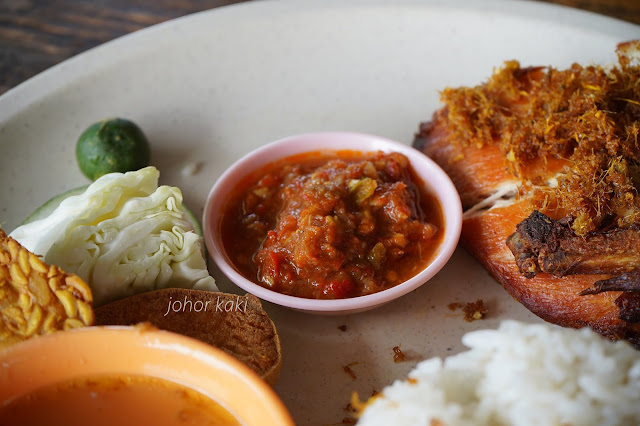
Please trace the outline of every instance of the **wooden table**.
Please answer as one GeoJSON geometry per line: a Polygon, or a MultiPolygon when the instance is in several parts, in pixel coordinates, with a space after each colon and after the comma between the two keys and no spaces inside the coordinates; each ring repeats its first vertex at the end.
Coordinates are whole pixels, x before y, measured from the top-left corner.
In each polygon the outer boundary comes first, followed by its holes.
{"type": "MultiPolygon", "coordinates": [[[[151,25],[189,14],[247,0],[20,0],[0,0],[0,94],[42,71],[74,55],[115,38],[151,25]]],[[[640,24],[640,0],[542,0],[595,12],[640,24]]]]}

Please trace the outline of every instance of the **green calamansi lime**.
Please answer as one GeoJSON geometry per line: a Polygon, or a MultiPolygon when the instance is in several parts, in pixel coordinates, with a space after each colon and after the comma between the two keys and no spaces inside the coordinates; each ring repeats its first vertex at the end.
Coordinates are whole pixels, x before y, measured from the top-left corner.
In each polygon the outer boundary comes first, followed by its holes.
{"type": "Polygon", "coordinates": [[[78,139],[76,147],[76,156],[80,169],[89,179],[94,180],[105,174],[115,172],[125,172],[138,170],[149,165],[150,157],[150,149],[148,141],[141,129],[130,120],[118,118],[96,122],[86,129],[78,139]]]}

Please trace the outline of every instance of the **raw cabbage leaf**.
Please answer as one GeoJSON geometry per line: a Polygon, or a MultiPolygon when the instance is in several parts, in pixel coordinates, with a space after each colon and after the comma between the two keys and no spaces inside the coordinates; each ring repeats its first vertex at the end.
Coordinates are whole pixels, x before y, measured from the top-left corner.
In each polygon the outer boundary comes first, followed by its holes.
{"type": "Polygon", "coordinates": [[[202,238],[195,232],[192,223],[186,219],[182,206],[182,193],[177,187],[158,186],[159,171],[152,166],[133,172],[107,174],[98,179],[83,193],[66,199],[47,217],[16,228],[10,235],[29,250],[42,257],[46,263],[53,264],[84,279],[92,288],[95,306],[138,293],[168,287],[179,287],[218,291],[214,280],[207,271],[202,238]]]}

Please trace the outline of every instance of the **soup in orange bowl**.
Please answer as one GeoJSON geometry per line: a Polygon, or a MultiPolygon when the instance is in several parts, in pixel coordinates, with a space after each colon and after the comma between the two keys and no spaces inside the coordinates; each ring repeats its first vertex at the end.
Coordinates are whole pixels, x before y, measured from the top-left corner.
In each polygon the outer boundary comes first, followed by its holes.
{"type": "Polygon", "coordinates": [[[173,426],[184,425],[237,425],[250,424],[273,425],[293,425],[290,415],[271,387],[245,365],[222,351],[191,338],[145,326],[132,327],[92,327],[56,333],[0,349],[0,424],[40,425],[50,423],[51,419],[68,426],[81,425],[146,424],[173,426]]]}

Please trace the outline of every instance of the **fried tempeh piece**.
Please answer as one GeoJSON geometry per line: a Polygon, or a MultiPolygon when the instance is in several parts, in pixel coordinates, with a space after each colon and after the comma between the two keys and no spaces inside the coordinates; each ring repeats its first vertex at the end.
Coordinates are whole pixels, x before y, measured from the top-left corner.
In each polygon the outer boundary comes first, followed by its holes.
{"type": "Polygon", "coordinates": [[[27,250],[16,241],[8,236],[0,228],[0,347],[23,341],[33,336],[47,334],[57,331],[92,325],[94,321],[94,313],[92,307],[92,294],[88,285],[76,275],[66,273],[56,266],[47,265],[37,256],[27,250]]]}

